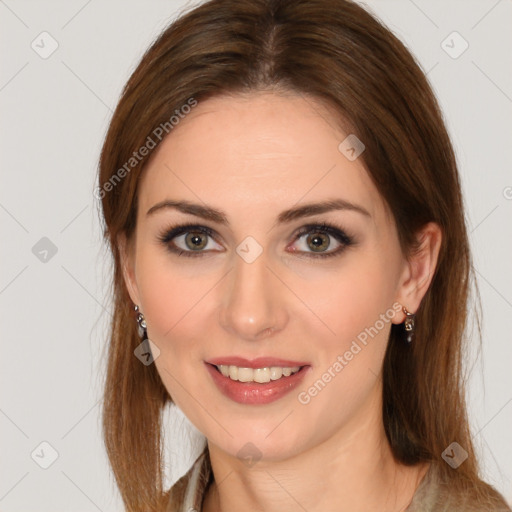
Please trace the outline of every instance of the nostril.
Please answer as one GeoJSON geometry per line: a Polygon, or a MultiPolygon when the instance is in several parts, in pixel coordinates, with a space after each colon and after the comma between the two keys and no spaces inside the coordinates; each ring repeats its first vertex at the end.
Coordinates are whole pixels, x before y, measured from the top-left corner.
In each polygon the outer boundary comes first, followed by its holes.
{"type": "Polygon", "coordinates": [[[272,334],[275,330],[275,328],[268,328],[260,332],[258,336],[268,336],[272,334]]]}

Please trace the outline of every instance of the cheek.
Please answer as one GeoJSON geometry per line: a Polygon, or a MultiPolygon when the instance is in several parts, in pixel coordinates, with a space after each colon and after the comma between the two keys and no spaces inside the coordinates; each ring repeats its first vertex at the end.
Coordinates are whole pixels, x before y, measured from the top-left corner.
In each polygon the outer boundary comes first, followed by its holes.
{"type": "Polygon", "coordinates": [[[329,426],[328,429],[335,430],[357,412],[373,393],[382,365],[392,321],[396,313],[394,307],[395,275],[388,264],[391,262],[382,254],[362,253],[335,276],[331,276],[326,284],[322,300],[319,292],[315,292],[316,302],[314,307],[317,313],[336,335],[318,337],[318,358],[316,367],[310,377],[298,391],[299,409],[305,414],[329,426]]]}
{"type": "Polygon", "coordinates": [[[157,344],[162,353],[169,354],[169,361],[183,360],[198,356],[208,328],[208,318],[211,318],[214,304],[215,287],[219,280],[219,275],[214,272],[201,272],[200,263],[189,262],[177,263],[163,251],[150,249],[140,251],[137,260],[137,279],[140,297],[148,327],[148,337],[157,344]]]}
{"type": "Polygon", "coordinates": [[[172,264],[169,257],[148,251],[140,254],[138,261],[139,269],[137,278],[140,296],[147,325],[148,338],[160,349],[160,355],[155,361],[155,365],[165,387],[176,405],[185,412],[195,425],[203,425],[204,421],[191,396],[198,400],[204,395],[204,382],[195,377],[204,357],[205,335],[209,332],[207,322],[212,313],[211,291],[218,279],[214,276],[191,271],[194,266],[172,264]]]}
{"type": "MultiPolygon", "coordinates": [[[[377,255],[369,251],[365,253],[361,252],[345,267],[336,275],[332,275],[327,279],[322,296],[316,291],[316,306],[320,316],[335,334],[332,338],[332,343],[341,348],[345,345],[349,344],[361,333],[375,324],[387,310],[390,317],[394,300],[395,280],[387,260],[383,255],[377,255]]],[[[377,326],[379,330],[388,331],[390,326],[390,322],[385,322],[385,328],[383,328],[380,321],[377,326]]],[[[385,331],[382,337],[387,338],[385,331]]]]}

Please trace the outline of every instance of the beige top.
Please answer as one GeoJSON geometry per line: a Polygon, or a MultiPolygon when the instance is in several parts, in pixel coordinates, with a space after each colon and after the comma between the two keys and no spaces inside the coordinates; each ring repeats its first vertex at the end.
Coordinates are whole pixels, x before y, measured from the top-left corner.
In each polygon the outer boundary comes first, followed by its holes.
{"type": "MultiPolygon", "coordinates": [[[[439,478],[436,466],[433,462],[417,488],[411,502],[404,512],[512,512],[511,508],[507,505],[503,497],[489,485],[482,482],[482,487],[490,497],[487,505],[483,505],[480,500],[475,500],[475,490],[468,489],[468,493],[463,496],[451,492],[447,485],[441,482],[439,478]]],[[[171,488],[167,494],[167,507],[166,512],[201,512],[203,500],[208,487],[213,480],[213,475],[207,445],[204,450],[194,463],[188,472],[179,479],[171,488]]]]}

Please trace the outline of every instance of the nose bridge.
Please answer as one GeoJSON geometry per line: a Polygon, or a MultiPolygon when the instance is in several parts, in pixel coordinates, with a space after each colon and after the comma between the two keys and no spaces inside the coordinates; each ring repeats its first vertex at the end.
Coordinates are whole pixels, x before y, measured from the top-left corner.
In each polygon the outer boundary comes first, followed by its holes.
{"type": "Polygon", "coordinates": [[[254,246],[249,240],[248,245],[243,242],[237,247],[237,253],[234,257],[234,269],[228,274],[225,298],[221,305],[220,317],[222,327],[238,338],[253,340],[259,339],[265,334],[271,334],[283,328],[287,318],[284,301],[282,285],[267,267],[269,263],[266,251],[256,251],[254,246]]]}

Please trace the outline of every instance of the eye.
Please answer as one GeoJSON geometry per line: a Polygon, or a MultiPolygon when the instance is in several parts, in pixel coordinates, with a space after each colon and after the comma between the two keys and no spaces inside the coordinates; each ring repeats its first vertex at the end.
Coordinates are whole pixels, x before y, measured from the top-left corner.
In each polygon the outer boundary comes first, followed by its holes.
{"type": "Polygon", "coordinates": [[[300,240],[299,249],[293,249],[292,252],[300,252],[305,254],[305,257],[328,257],[338,255],[346,248],[354,244],[354,238],[348,235],[340,228],[324,223],[320,225],[309,225],[302,227],[295,236],[295,240],[300,240]]]}
{"type": "MultiPolygon", "coordinates": [[[[293,248],[289,251],[300,257],[323,258],[338,255],[348,247],[355,244],[354,238],[348,235],[339,227],[323,223],[303,226],[294,236],[294,242],[301,241],[298,248],[293,248]]],[[[158,239],[170,252],[179,256],[194,257],[200,257],[209,252],[222,250],[222,247],[214,242],[214,231],[206,226],[187,224],[169,227],[160,234],[158,239]]]]}
{"type": "Polygon", "coordinates": [[[212,245],[213,235],[213,230],[205,226],[188,224],[171,227],[167,229],[159,236],[159,240],[172,252],[179,256],[194,257],[203,256],[205,252],[216,250],[212,245]]]}

